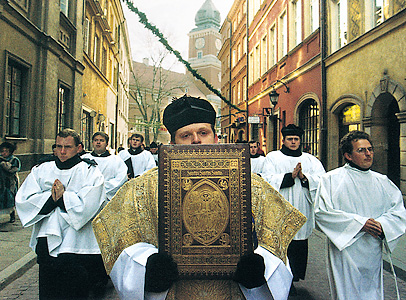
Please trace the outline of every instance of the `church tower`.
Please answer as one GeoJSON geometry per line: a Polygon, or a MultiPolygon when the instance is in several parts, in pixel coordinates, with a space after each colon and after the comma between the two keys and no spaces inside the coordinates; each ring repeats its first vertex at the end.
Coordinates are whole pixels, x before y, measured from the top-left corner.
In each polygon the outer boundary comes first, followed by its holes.
{"type": "MultiPolygon", "coordinates": [[[[188,60],[192,67],[196,70],[216,89],[220,90],[221,84],[221,63],[217,56],[218,53],[222,46],[221,35],[219,31],[221,22],[220,13],[215,7],[211,0],[206,0],[195,16],[195,23],[196,27],[189,32],[189,56],[188,60]]],[[[207,95],[212,94],[203,84],[199,82],[198,87],[207,95]]]]}

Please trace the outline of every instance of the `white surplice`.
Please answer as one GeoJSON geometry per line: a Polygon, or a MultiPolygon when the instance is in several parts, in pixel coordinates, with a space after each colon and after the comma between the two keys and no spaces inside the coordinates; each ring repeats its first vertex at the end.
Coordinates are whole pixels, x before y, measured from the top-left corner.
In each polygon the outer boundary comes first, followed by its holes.
{"type": "Polygon", "coordinates": [[[19,189],[16,198],[16,210],[24,227],[34,225],[30,243],[30,247],[35,251],[38,237],[47,237],[50,256],[57,257],[59,253],[94,254],[101,254],[91,226],[91,221],[106,200],[103,176],[98,168],[82,161],[69,169],[59,169],[54,160],[34,167],[19,189]],[[60,180],[65,189],[63,200],[66,212],[57,207],[46,215],[40,215],[39,213],[51,195],[52,186],[56,179],[60,180]]]}
{"type": "Polygon", "coordinates": [[[372,217],[382,225],[383,231],[391,251],[395,248],[398,240],[406,231],[406,213],[403,203],[402,193],[386,176],[370,170],[362,171],[347,165],[329,172],[321,178],[315,202],[316,226],[328,236],[328,261],[327,266],[332,294],[332,299],[366,299],[370,300],[383,299],[383,283],[382,240],[360,231],[367,220],[372,217]]]}
{"type": "Polygon", "coordinates": [[[307,153],[303,153],[298,157],[289,156],[284,154],[279,150],[268,153],[263,168],[262,177],[272,186],[288,201],[303,214],[307,217],[307,221],[294,237],[294,240],[305,240],[310,236],[314,227],[314,199],[320,177],[325,173],[324,167],[317,158],[307,153]],[[294,179],[295,184],[291,187],[284,188],[280,188],[286,173],[291,173],[300,161],[302,168],[302,172],[308,180],[309,185],[309,189],[302,187],[300,180],[298,177],[294,179]]]}
{"type": "Polygon", "coordinates": [[[94,156],[90,153],[86,153],[81,157],[96,160],[97,166],[103,174],[105,182],[104,184],[106,192],[107,199],[111,200],[120,187],[127,181],[127,167],[123,160],[119,156],[115,155],[103,156],[94,156]]]}
{"type": "MultiPolygon", "coordinates": [[[[110,278],[119,294],[120,299],[131,300],[143,299],[152,300],[164,300],[168,292],[156,293],[144,293],[145,275],[145,268],[148,257],[159,250],[152,245],[145,243],[138,243],[125,249],[120,255],[114,265],[110,274],[110,278]]],[[[241,290],[247,300],[266,300],[270,299],[281,300],[287,300],[290,288],[290,284],[292,280],[292,275],[289,268],[278,258],[263,248],[259,246],[254,252],[264,257],[265,267],[265,277],[269,291],[265,285],[254,289],[247,289],[240,285],[241,290]],[[271,291],[272,295],[270,295],[269,290],[271,291]]]]}
{"type": "Polygon", "coordinates": [[[127,149],[124,150],[120,151],[118,155],[119,155],[122,160],[125,161],[130,158],[131,158],[132,165],[134,173],[134,177],[141,175],[147,171],[157,166],[154,158],[150,152],[145,150],[144,150],[140,153],[135,155],[131,155],[127,149]]]}
{"type": "Polygon", "coordinates": [[[251,172],[253,173],[260,174],[263,172],[263,168],[265,161],[265,157],[263,156],[258,156],[258,157],[250,159],[251,165],[251,172]]]}

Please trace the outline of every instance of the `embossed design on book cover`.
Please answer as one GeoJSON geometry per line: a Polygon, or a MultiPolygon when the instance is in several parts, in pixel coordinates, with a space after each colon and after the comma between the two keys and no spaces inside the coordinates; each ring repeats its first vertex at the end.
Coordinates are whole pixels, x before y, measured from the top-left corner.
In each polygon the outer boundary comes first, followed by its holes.
{"type": "Polygon", "coordinates": [[[250,162],[249,149],[247,145],[230,145],[174,145],[162,146],[160,150],[159,183],[159,247],[161,251],[171,254],[178,264],[181,278],[231,278],[241,255],[252,251],[250,176],[250,162]]]}

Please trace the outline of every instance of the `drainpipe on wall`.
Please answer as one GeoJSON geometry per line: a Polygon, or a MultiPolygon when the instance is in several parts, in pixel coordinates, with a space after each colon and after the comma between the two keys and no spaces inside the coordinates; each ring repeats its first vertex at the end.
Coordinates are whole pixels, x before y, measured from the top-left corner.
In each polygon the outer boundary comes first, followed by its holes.
{"type": "Polygon", "coordinates": [[[321,19],[321,72],[322,98],[322,108],[321,131],[321,161],[327,171],[328,159],[327,150],[328,142],[327,127],[328,123],[327,100],[326,74],[325,60],[327,56],[327,12],[326,5],[325,1],[320,1],[321,19]]]}
{"type": "Polygon", "coordinates": [[[249,128],[248,119],[249,113],[248,98],[249,92],[248,94],[249,80],[249,1],[247,0],[246,3],[246,53],[246,121],[246,132],[247,142],[250,140],[249,135],[249,128]]]}
{"type": "MultiPolygon", "coordinates": [[[[228,21],[230,26],[230,30],[229,35],[230,33],[229,42],[229,101],[232,102],[232,57],[232,36],[233,32],[232,23],[227,16],[227,21],[228,21]]],[[[231,139],[231,107],[229,104],[228,108],[229,107],[229,131],[228,138],[229,142],[231,142],[230,137],[231,139]]]]}
{"type": "Polygon", "coordinates": [[[122,21],[118,26],[118,35],[117,39],[118,53],[118,57],[117,62],[118,60],[117,71],[117,94],[115,112],[115,119],[114,138],[114,146],[115,150],[118,149],[118,143],[117,139],[118,131],[118,112],[120,96],[120,55],[121,31],[122,21]]]}

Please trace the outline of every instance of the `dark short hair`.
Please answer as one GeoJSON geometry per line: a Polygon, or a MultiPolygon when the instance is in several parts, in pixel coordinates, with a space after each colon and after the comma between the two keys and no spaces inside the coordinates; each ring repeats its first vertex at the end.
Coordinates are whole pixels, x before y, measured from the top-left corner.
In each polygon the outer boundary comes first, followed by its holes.
{"type": "Polygon", "coordinates": [[[81,142],[80,136],[75,130],[68,128],[66,128],[62,130],[57,134],[57,137],[66,138],[69,136],[73,137],[75,142],[75,146],[78,146],[81,142]]]}
{"type": "Polygon", "coordinates": [[[4,143],[0,144],[0,150],[4,148],[10,149],[9,150],[11,154],[14,153],[15,149],[16,151],[16,145],[9,142],[2,142],[4,143]]]}
{"type": "MultiPolygon", "coordinates": [[[[364,139],[369,141],[372,147],[372,142],[369,135],[370,134],[368,134],[362,131],[355,130],[348,132],[340,141],[339,146],[340,152],[343,157],[345,153],[352,154],[353,148],[353,143],[352,145],[353,140],[355,142],[361,139],[364,139]]],[[[347,161],[345,157],[343,158],[347,161]]]]}
{"type": "Polygon", "coordinates": [[[254,140],[252,140],[247,143],[249,144],[254,144],[255,143],[258,147],[259,144],[260,143],[254,140]]]}
{"type": "Polygon", "coordinates": [[[143,135],[136,133],[135,133],[131,135],[129,139],[129,141],[134,138],[140,138],[142,143],[144,140],[144,139],[143,135]]]}
{"type": "Polygon", "coordinates": [[[97,131],[99,132],[94,133],[92,137],[92,141],[94,141],[95,137],[99,135],[100,136],[101,136],[105,139],[108,144],[109,140],[109,135],[106,133],[101,131],[97,131]]]}

